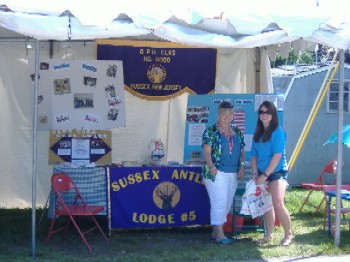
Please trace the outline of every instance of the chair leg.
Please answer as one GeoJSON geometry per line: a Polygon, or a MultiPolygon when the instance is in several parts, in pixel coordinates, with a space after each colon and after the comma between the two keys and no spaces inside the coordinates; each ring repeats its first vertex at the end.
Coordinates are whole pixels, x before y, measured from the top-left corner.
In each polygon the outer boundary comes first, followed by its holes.
{"type": "Polygon", "coordinates": [[[313,191],[312,190],[310,191],[309,192],[305,199],[304,200],[303,204],[302,205],[299,209],[298,212],[302,212],[301,211],[303,208],[308,202],[310,196],[313,191]]]}
{"type": "Polygon", "coordinates": [[[72,215],[69,214],[70,221],[72,222],[78,233],[88,249],[92,254],[93,252],[84,235],[81,231],[79,227],[75,221],[72,215]]]}
{"type": "Polygon", "coordinates": [[[324,232],[326,228],[327,216],[327,211],[328,213],[327,209],[327,205],[325,205],[323,219],[323,228],[324,232]]]}
{"type": "Polygon", "coordinates": [[[315,212],[314,210],[313,215],[315,215],[319,209],[320,209],[322,204],[323,204],[323,201],[324,203],[326,199],[325,198],[324,196],[321,201],[318,206],[317,205],[315,212]]]}
{"type": "Polygon", "coordinates": [[[48,234],[45,241],[45,244],[48,245],[48,243],[53,233],[54,223],[55,225],[55,217],[56,219],[55,215],[52,220],[50,225],[48,234]]]}
{"type": "Polygon", "coordinates": [[[108,244],[109,242],[109,240],[108,239],[101,228],[96,219],[92,214],[92,218],[93,220],[96,225],[96,227],[97,227],[99,231],[107,242],[108,244]]]}

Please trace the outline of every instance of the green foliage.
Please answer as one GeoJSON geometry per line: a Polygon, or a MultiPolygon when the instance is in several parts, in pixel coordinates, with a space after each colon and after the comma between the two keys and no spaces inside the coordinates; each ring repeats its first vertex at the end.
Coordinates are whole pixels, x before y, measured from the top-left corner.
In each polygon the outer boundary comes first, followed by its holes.
{"type": "Polygon", "coordinates": [[[289,53],[289,55],[287,59],[282,59],[281,55],[278,53],[277,52],[276,59],[276,60],[272,62],[271,66],[274,67],[276,67],[284,65],[294,65],[298,64],[307,65],[311,65],[315,63],[315,57],[314,52],[304,51],[301,53],[299,57],[295,53],[293,49],[291,49],[289,53]]]}
{"type": "Polygon", "coordinates": [[[310,65],[314,64],[314,58],[315,56],[313,52],[303,51],[300,56],[299,63],[300,64],[306,65],[310,65]]]}
{"type": "MultiPolygon", "coordinates": [[[[278,245],[283,236],[283,231],[281,227],[276,228],[272,245],[257,246],[251,240],[262,237],[262,233],[254,232],[240,234],[238,240],[231,246],[218,246],[210,240],[211,227],[205,227],[121,230],[113,231],[109,237],[110,242],[108,245],[97,232],[88,233],[87,238],[94,252],[93,255],[88,251],[72,226],[65,239],[61,233],[53,235],[47,247],[44,243],[50,222],[47,216],[47,210],[37,209],[36,254],[36,261],[153,261],[219,261],[252,260],[272,258],[299,257],[327,255],[335,256],[350,253],[350,231],[345,227],[341,232],[341,247],[335,247],[334,240],[323,228],[323,207],[316,215],[312,214],[313,209],[306,207],[301,213],[297,212],[308,191],[301,189],[289,189],[286,195],[286,206],[291,214],[293,231],[295,239],[292,245],[286,248],[278,245]],[[43,221],[39,224],[42,215],[45,210],[43,221]]],[[[0,208],[0,233],[1,237],[0,246],[0,261],[34,261],[31,257],[31,209],[6,209],[0,208]]],[[[316,192],[311,195],[311,202],[318,203],[322,197],[322,192],[316,192]]],[[[104,217],[97,217],[100,223],[107,232],[107,222],[104,217]]],[[[86,225],[87,221],[78,221],[86,225]]]]}

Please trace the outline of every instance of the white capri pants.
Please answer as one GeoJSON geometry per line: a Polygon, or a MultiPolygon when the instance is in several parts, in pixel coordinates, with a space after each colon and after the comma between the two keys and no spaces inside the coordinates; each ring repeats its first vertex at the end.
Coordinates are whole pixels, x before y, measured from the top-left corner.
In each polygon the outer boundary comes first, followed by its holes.
{"type": "Polygon", "coordinates": [[[210,200],[210,215],[211,225],[223,225],[227,219],[227,215],[230,211],[232,206],[233,200],[237,187],[238,182],[237,181],[237,173],[225,173],[218,170],[216,176],[215,181],[208,179],[204,179],[204,183],[210,200]]]}

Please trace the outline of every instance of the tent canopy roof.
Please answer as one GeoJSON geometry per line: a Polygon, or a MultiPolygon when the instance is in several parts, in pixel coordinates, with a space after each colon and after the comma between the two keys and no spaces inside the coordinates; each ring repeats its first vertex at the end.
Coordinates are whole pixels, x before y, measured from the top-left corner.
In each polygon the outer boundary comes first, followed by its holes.
{"type": "Polygon", "coordinates": [[[144,1],[129,0],[119,1],[101,0],[97,2],[74,0],[47,1],[35,0],[29,1],[11,0],[0,0],[1,5],[0,12],[0,39],[18,37],[29,37],[41,40],[55,40],[59,41],[74,40],[88,40],[112,38],[141,38],[177,42],[189,45],[226,48],[251,48],[291,42],[302,39],[308,42],[316,42],[344,50],[350,48],[350,16],[344,13],[348,9],[344,4],[340,5],[340,0],[299,0],[283,2],[277,0],[221,1],[193,1],[177,1],[175,7],[172,2],[144,1]],[[343,14],[334,8],[345,10],[343,14]]]}

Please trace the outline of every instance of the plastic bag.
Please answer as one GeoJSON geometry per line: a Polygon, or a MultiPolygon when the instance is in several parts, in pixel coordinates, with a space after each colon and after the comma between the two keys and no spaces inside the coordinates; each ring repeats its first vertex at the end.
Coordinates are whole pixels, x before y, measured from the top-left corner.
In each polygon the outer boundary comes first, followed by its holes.
{"type": "Polygon", "coordinates": [[[245,192],[242,197],[242,205],[240,213],[244,215],[251,215],[253,219],[257,217],[262,215],[273,208],[272,199],[271,194],[266,191],[266,185],[258,186],[256,186],[255,181],[252,179],[247,182],[245,192]]]}

